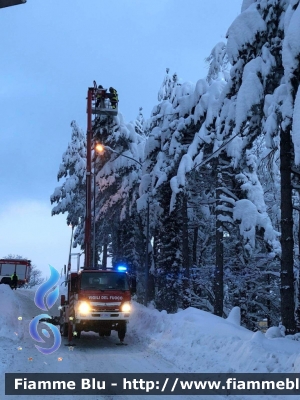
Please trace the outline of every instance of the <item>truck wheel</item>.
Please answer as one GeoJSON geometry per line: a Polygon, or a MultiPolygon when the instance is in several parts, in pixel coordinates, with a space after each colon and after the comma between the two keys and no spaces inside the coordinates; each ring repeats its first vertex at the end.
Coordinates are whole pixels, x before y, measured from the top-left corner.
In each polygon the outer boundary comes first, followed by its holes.
{"type": "Polygon", "coordinates": [[[68,324],[66,323],[64,323],[60,325],[60,332],[63,337],[67,337],[68,335],[68,324]]]}
{"type": "Polygon", "coordinates": [[[126,323],[120,323],[118,327],[118,339],[119,337],[120,341],[124,341],[123,340],[125,337],[126,331],[126,327],[127,329],[126,323]]]}
{"type": "Polygon", "coordinates": [[[111,336],[111,330],[108,330],[104,332],[105,336],[108,336],[106,337],[111,336]]]}

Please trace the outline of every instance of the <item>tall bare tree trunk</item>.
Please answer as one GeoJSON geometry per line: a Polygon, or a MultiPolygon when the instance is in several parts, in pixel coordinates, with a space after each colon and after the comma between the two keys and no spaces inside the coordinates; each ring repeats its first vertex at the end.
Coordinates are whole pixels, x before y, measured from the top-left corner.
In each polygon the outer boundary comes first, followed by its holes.
{"type": "Polygon", "coordinates": [[[102,268],[105,269],[107,268],[107,252],[108,244],[105,242],[103,245],[103,253],[102,264],[102,268]]]}
{"type": "MultiPolygon", "coordinates": [[[[214,293],[215,297],[214,310],[214,314],[218,316],[223,316],[223,300],[224,296],[223,289],[223,226],[221,220],[218,218],[221,212],[217,207],[216,212],[216,264],[214,278],[214,293]]],[[[217,202],[216,205],[220,205],[220,196],[222,192],[220,188],[222,183],[221,173],[218,173],[217,180],[216,198],[217,202]]]]}
{"type": "MultiPolygon", "coordinates": [[[[298,333],[300,330],[300,292],[299,288],[300,280],[300,275],[299,271],[300,265],[300,209],[298,212],[298,261],[298,272],[296,290],[296,294],[297,302],[295,314],[296,324],[296,329],[298,333]]],[[[298,198],[300,195],[300,193],[298,193],[298,198]]]]}
{"type": "Polygon", "coordinates": [[[290,129],[286,128],[284,131],[281,127],[280,138],[280,162],[281,184],[281,244],[282,248],[281,265],[281,286],[280,290],[281,296],[281,320],[286,329],[286,334],[294,334],[296,330],[295,317],[294,281],[293,260],[294,245],[293,232],[293,216],[292,195],[291,172],[291,138],[290,129]]]}
{"type": "Polygon", "coordinates": [[[184,278],[184,289],[183,304],[184,308],[188,308],[191,304],[190,303],[190,277],[189,254],[189,249],[188,232],[188,228],[187,195],[183,195],[182,206],[182,219],[183,223],[182,228],[182,254],[183,258],[184,278]]]}
{"type": "Polygon", "coordinates": [[[198,226],[194,228],[193,233],[193,264],[194,266],[197,265],[197,251],[198,235],[198,226]]]}

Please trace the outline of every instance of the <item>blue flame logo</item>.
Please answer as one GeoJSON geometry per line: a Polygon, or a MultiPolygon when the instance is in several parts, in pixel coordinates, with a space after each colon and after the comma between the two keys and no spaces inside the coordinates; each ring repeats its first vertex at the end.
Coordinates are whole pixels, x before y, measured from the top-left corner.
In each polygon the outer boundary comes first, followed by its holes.
{"type": "MultiPolygon", "coordinates": [[[[40,322],[41,319],[49,318],[51,317],[47,314],[41,314],[37,316],[30,322],[29,329],[30,334],[33,339],[40,343],[46,343],[44,339],[42,338],[48,338],[49,340],[50,335],[48,331],[46,329],[42,329],[42,337],[41,337],[39,332],[38,331],[38,326],[40,322]]],[[[54,352],[60,347],[61,343],[61,336],[59,331],[55,326],[50,323],[46,322],[41,322],[47,326],[48,326],[54,337],[54,343],[52,347],[48,348],[41,347],[37,345],[35,345],[38,351],[39,351],[43,354],[48,355],[54,352]]]]}
{"type": "MultiPolygon", "coordinates": [[[[49,339],[51,335],[47,329],[41,329],[41,332],[38,332],[38,327],[40,322],[44,323],[52,333],[54,338],[54,343],[52,347],[48,348],[42,347],[35,345],[38,351],[44,354],[48,355],[56,351],[60,347],[61,343],[61,336],[59,331],[56,326],[48,322],[45,322],[45,319],[52,319],[48,314],[40,314],[31,321],[29,325],[29,333],[33,339],[40,343],[46,343],[45,338],[49,339]]],[[[57,300],[59,296],[59,288],[60,287],[56,286],[58,282],[60,277],[58,272],[56,269],[49,265],[51,274],[49,279],[44,283],[40,286],[36,292],[34,301],[37,307],[44,311],[48,311],[54,305],[57,300]]]]}
{"type": "Polygon", "coordinates": [[[38,289],[36,292],[34,301],[37,307],[41,309],[42,310],[47,311],[54,305],[57,300],[59,296],[59,287],[55,287],[55,286],[58,282],[60,277],[58,271],[50,265],[49,264],[51,274],[50,277],[47,282],[43,283],[38,289]],[[46,299],[46,304],[45,306],[44,298],[46,295],[51,289],[54,289],[48,295],[46,299]]]}

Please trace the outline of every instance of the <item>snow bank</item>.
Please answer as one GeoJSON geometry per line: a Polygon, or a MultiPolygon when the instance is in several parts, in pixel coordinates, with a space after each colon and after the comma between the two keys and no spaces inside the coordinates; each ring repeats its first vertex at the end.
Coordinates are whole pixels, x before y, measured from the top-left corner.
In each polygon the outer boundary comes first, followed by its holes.
{"type": "Polygon", "coordinates": [[[189,308],[174,314],[168,314],[164,311],[160,312],[154,309],[147,308],[134,302],[133,307],[133,313],[128,330],[132,332],[152,350],[171,362],[183,372],[211,372],[215,373],[238,372],[300,372],[300,344],[297,339],[291,340],[272,334],[270,330],[267,336],[259,332],[254,333],[238,325],[240,314],[238,307],[233,309],[227,320],[194,308],[189,308]]]}
{"type": "Polygon", "coordinates": [[[2,284],[0,286],[0,339],[7,338],[17,342],[18,338],[21,321],[17,318],[20,317],[20,309],[18,301],[16,297],[16,291],[11,289],[8,285],[2,284]]]}

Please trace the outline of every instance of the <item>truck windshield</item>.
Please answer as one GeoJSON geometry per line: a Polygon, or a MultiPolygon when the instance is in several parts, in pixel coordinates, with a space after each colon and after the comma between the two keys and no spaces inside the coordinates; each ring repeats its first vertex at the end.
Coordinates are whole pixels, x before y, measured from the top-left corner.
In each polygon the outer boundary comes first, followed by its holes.
{"type": "Polygon", "coordinates": [[[84,290],[125,290],[129,290],[127,275],[125,273],[113,272],[95,272],[91,273],[81,273],[81,289],[84,290]]]}

